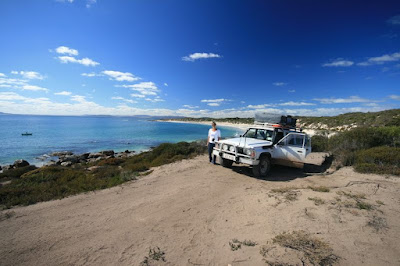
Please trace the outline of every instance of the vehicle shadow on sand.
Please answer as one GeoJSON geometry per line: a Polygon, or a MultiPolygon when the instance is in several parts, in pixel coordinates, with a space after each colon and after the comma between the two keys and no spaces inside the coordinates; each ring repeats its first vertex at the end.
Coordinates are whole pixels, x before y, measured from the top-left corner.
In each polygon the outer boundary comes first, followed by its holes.
{"type": "Polygon", "coordinates": [[[303,178],[315,174],[320,173],[324,173],[327,169],[331,167],[334,158],[331,156],[325,158],[325,159],[321,165],[309,164],[305,164],[303,168],[299,169],[300,168],[294,168],[277,165],[273,165],[270,171],[266,177],[255,177],[250,166],[240,164],[232,165],[231,169],[235,172],[241,174],[254,178],[267,181],[290,181],[299,178],[303,178]]]}

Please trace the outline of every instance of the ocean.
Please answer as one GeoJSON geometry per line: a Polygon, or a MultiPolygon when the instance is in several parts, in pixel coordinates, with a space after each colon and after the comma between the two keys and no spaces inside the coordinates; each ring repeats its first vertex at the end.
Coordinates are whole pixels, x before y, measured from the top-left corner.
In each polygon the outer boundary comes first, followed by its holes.
{"type": "MultiPolygon", "coordinates": [[[[47,116],[25,115],[0,115],[0,165],[11,164],[18,159],[22,159],[39,166],[44,164],[43,159],[53,152],[60,151],[70,151],[76,154],[106,150],[122,151],[129,150],[138,152],[146,150],[165,142],[174,143],[182,141],[193,141],[207,138],[209,125],[161,122],[135,117],[93,116],[47,116]],[[26,132],[31,132],[32,136],[21,136],[26,132]]],[[[240,134],[240,130],[229,127],[219,127],[223,137],[230,137],[240,134]]]]}

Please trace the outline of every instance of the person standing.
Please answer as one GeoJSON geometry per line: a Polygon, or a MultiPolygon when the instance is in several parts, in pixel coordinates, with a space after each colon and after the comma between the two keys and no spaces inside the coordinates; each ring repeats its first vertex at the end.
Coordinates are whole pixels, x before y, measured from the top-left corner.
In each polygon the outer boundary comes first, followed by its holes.
{"type": "Polygon", "coordinates": [[[220,140],[221,138],[221,133],[219,129],[217,129],[216,124],[213,120],[212,124],[211,122],[212,128],[209,129],[207,142],[209,157],[210,164],[211,162],[214,164],[215,164],[216,156],[212,156],[213,150],[213,149],[215,146],[215,142],[220,140]]]}

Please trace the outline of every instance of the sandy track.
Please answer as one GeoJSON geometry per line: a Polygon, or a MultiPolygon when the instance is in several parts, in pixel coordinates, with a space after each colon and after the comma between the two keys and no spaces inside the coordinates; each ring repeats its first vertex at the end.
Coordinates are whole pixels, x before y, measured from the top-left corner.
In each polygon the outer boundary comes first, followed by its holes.
{"type": "MultiPolygon", "coordinates": [[[[153,173],[138,180],[114,188],[24,207],[1,212],[2,217],[8,212],[12,212],[12,218],[0,220],[0,265],[138,265],[148,253],[149,247],[160,247],[165,253],[166,261],[159,265],[266,265],[259,250],[262,245],[269,243],[274,236],[285,231],[304,230],[329,243],[340,258],[339,265],[400,265],[400,237],[399,178],[374,175],[361,175],[348,168],[342,169],[331,175],[308,175],[299,170],[279,167],[272,170],[269,180],[262,180],[251,177],[249,168],[238,166],[228,169],[208,164],[205,155],[191,160],[187,160],[156,168],[153,173]],[[337,191],[367,194],[365,201],[375,206],[373,211],[339,208],[331,203],[338,197],[337,191]],[[228,242],[235,238],[241,240],[248,239],[259,243],[254,247],[244,246],[235,252],[231,250],[228,242]],[[365,224],[375,215],[386,219],[387,227],[378,232],[365,224]],[[289,201],[281,194],[272,192],[271,188],[297,187],[293,190],[298,200],[289,201]],[[323,185],[332,188],[329,193],[316,192],[306,188],[310,185],[323,185]],[[325,204],[317,206],[307,198],[316,196],[325,199],[325,204]],[[377,200],[382,201],[385,205],[378,206],[377,200]]],[[[284,255],[271,252],[268,259],[283,262],[287,260],[284,255]]]]}

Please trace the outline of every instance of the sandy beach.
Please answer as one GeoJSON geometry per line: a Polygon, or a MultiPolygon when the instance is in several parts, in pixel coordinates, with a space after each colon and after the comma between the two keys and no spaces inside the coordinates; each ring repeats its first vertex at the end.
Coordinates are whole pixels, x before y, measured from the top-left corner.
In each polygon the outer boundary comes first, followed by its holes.
{"type": "MultiPolygon", "coordinates": [[[[113,188],[33,205],[5,210],[0,213],[0,265],[139,265],[148,255],[149,248],[159,247],[165,254],[165,261],[150,261],[149,265],[265,265],[266,261],[301,265],[304,253],[288,248],[282,248],[271,240],[280,233],[302,230],[330,245],[340,265],[400,265],[400,248],[398,244],[400,237],[399,219],[400,187],[399,179],[392,176],[368,175],[356,173],[350,168],[343,168],[329,175],[305,173],[301,170],[274,166],[267,180],[257,179],[251,176],[251,169],[238,164],[231,169],[206,163],[206,156],[200,156],[196,158],[158,167],[149,175],[113,188]],[[245,246],[233,251],[230,244],[234,239],[255,241],[256,246],[245,246]],[[363,203],[369,203],[372,209],[360,209],[355,206],[352,195],[363,195],[363,203]],[[328,193],[314,191],[308,187],[324,186],[330,189],[328,193]]],[[[314,163],[321,162],[322,154],[311,154],[309,160],[314,163]]]]}

